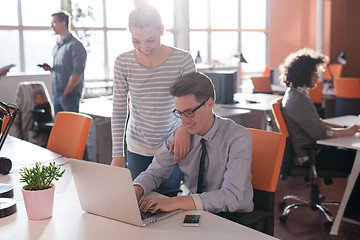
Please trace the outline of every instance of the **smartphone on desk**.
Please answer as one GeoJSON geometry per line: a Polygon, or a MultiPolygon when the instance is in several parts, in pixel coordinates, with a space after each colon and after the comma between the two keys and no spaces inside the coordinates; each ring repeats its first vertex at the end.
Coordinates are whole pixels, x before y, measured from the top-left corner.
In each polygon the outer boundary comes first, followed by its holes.
{"type": "Polygon", "coordinates": [[[182,225],[185,226],[199,226],[200,219],[201,215],[192,214],[190,215],[185,215],[185,217],[182,225]]]}

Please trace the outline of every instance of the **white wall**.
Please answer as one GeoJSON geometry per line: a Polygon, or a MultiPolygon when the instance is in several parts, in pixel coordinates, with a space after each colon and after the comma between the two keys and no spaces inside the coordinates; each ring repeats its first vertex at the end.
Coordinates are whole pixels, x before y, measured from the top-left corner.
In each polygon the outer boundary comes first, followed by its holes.
{"type": "Polygon", "coordinates": [[[18,83],[25,81],[43,81],[48,89],[49,93],[51,93],[51,81],[50,74],[46,73],[45,74],[33,75],[13,75],[9,73],[8,76],[2,77],[1,76],[0,83],[0,100],[6,103],[15,103],[16,88],[18,83]]]}

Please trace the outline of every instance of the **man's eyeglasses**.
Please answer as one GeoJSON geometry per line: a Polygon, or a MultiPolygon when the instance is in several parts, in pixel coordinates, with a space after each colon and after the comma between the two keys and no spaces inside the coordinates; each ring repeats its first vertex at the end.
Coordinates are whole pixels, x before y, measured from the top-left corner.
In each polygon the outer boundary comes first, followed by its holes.
{"type": "Polygon", "coordinates": [[[197,107],[191,111],[189,110],[182,112],[176,109],[173,110],[173,114],[178,118],[181,118],[182,116],[183,115],[188,118],[190,118],[194,117],[194,112],[204,105],[207,101],[209,99],[207,99],[203,102],[197,107]]]}

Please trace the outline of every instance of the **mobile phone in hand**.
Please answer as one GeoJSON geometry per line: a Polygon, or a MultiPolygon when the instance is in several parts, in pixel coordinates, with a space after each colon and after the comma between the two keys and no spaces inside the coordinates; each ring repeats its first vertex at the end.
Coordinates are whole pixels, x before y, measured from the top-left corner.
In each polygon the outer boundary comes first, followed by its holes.
{"type": "Polygon", "coordinates": [[[192,214],[190,215],[185,215],[185,217],[182,225],[185,226],[199,226],[200,219],[201,215],[192,214]]]}
{"type": "Polygon", "coordinates": [[[36,66],[41,67],[43,68],[44,67],[51,67],[47,64],[45,63],[43,64],[39,64],[36,66]]]}

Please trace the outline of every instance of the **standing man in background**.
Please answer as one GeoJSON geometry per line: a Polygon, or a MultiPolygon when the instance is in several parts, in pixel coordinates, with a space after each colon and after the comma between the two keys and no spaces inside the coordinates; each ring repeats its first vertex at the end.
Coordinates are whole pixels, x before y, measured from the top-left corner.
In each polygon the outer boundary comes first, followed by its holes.
{"type": "Polygon", "coordinates": [[[79,112],[79,108],[80,100],[84,84],[84,72],[87,54],[85,49],[81,42],[76,39],[69,31],[69,16],[63,12],[60,12],[52,14],[52,21],[51,26],[55,34],[59,35],[57,43],[53,49],[53,67],[51,67],[47,64],[39,65],[46,71],[51,71],[52,87],[51,91],[53,100],[55,115],[60,111],[66,111],[79,112]]]}

